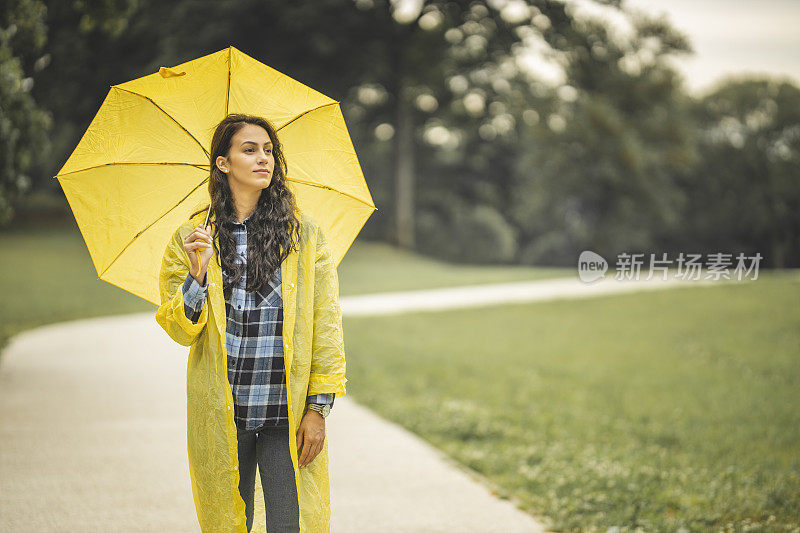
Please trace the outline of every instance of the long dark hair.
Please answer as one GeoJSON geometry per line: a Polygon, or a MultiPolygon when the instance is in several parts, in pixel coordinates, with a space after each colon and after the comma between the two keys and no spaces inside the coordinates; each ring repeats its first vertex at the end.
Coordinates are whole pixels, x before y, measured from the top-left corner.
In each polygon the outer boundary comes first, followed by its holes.
{"type": "Polygon", "coordinates": [[[217,125],[212,138],[210,156],[210,173],[209,182],[210,206],[196,211],[190,218],[205,212],[210,208],[216,219],[212,235],[218,263],[227,275],[223,282],[226,289],[238,283],[243,275],[243,269],[236,251],[236,243],[230,224],[235,221],[235,207],[227,175],[216,166],[217,156],[229,157],[233,135],[247,123],[263,127],[270,137],[275,164],[269,186],[262,190],[255,209],[248,220],[247,273],[246,290],[252,292],[266,287],[276,270],[298,243],[300,223],[296,214],[296,204],[294,196],[286,185],[286,162],[276,131],[269,121],[261,117],[244,114],[229,114],[217,125]],[[221,250],[216,248],[218,238],[221,250]]]}

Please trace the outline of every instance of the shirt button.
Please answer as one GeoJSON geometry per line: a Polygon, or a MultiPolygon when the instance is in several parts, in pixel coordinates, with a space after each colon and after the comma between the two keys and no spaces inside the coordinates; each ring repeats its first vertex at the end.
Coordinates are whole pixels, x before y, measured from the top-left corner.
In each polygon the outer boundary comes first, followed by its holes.
{"type": "Polygon", "coordinates": [[[214,287],[216,286],[214,281],[213,283],[212,281],[211,286],[214,287]]]}
{"type": "Polygon", "coordinates": [[[241,310],[241,306],[237,306],[237,309],[241,310]]]}
{"type": "Polygon", "coordinates": [[[229,410],[231,410],[231,406],[229,404],[227,407],[227,410],[231,411],[229,410]]]}
{"type": "Polygon", "coordinates": [[[288,349],[288,343],[285,343],[284,345],[285,349],[289,350],[288,349]]]}
{"type": "Polygon", "coordinates": [[[292,287],[294,287],[294,283],[290,283],[290,287],[294,288],[292,287]]]}
{"type": "Polygon", "coordinates": [[[235,465],[234,468],[234,470],[238,470],[238,465],[235,465]]]}

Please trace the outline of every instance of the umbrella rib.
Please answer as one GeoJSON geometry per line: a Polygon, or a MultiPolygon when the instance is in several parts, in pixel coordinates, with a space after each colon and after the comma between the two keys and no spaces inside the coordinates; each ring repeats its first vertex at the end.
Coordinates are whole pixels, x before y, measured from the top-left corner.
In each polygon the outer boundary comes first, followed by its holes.
{"type": "Polygon", "coordinates": [[[287,181],[290,181],[314,187],[326,189],[348,197],[358,202],[362,203],[371,207],[375,207],[375,206],[365,201],[350,194],[346,193],[325,185],[297,179],[295,178],[287,178],[287,181]]]}
{"type": "Polygon", "coordinates": [[[289,125],[300,118],[306,114],[310,113],[328,106],[339,104],[337,101],[332,101],[334,102],[327,103],[305,111],[296,116],[286,123],[276,129],[279,131],[285,127],[289,125]]]}
{"type": "Polygon", "coordinates": [[[226,98],[225,107],[225,115],[227,116],[229,113],[229,101],[230,91],[231,69],[231,53],[232,45],[228,46],[227,63],[228,69],[227,76],[226,98]]]}
{"type": "Polygon", "coordinates": [[[146,231],[188,198],[200,187],[208,182],[208,178],[206,178],[201,182],[174,205],[153,221],[143,229],[139,231],[121,251],[117,255],[99,275],[100,276],[104,275],[113,265],[116,261],[138,237],[146,231]]]}
{"type": "Polygon", "coordinates": [[[209,170],[202,167],[207,167],[210,165],[175,162],[154,162],[150,163],[136,162],[115,162],[113,163],[107,163],[84,168],[53,176],[53,178],[61,178],[73,174],[107,166],[146,165],[192,166],[201,170],[209,170]]]}
{"type": "Polygon", "coordinates": [[[176,120],[168,113],[150,98],[141,94],[137,93],[133,91],[116,86],[112,87],[118,90],[127,92],[145,99],[149,101],[167,117],[171,120],[181,129],[193,140],[197,143],[206,155],[208,157],[210,157],[210,153],[206,150],[202,143],[187,130],[176,120]]]}

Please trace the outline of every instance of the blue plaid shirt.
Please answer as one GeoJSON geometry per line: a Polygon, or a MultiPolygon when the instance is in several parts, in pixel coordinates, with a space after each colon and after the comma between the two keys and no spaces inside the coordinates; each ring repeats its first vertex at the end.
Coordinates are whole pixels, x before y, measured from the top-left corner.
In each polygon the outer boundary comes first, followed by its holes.
{"type": "MultiPolygon", "coordinates": [[[[249,217],[241,223],[235,222],[231,226],[237,245],[237,252],[241,259],[243,274],[237,286],[230,286],[228,273],[223,272],[224,279],[227,322],[226,340],[228,367],[228,376],[234,402],[234,416],[237,426],[246,430],[254,430],[266,426],[288,426],[288,408],[282,338],[283,306],[280,268],[276,269],[275,274],[264,291],[246,292],[247,226],[249,217]]],[[[184,310],[187,317],[196,324],[206,299],[207,291],[206,279],[202,287],[189,273],[183,285],[184,310]]],[[[308,395],[306,403],[333,405],[335,393],[308,395]]]]}

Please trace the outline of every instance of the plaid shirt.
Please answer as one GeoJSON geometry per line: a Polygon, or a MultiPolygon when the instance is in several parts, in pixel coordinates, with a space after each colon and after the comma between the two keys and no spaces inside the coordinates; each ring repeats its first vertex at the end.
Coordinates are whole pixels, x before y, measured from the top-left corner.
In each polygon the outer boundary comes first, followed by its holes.
{"type": "MultiPolygon", "coordinates": [[[[248,217],[242,223],[234,222],[231,227],[237,244],[237,252],[241,259],[244,274],[236,286],[230,286],[228,274],[224,272],[227,323],[226,340],[228,367],[228,375],[235,407],[234,415],[237,426],[242,429],[253,430],[266,426],[288,426],[288,411],[282,336],[283,316],[283,305],[280,267],[276,269],[275,275],[264,292],[258,291],[246,292],[247,230],[248,217]]],[[[207,295],[207,283],[201,286],[189,273],[183,285],[184,310],[187,317],[196,324],[202,310],[207,295]]],[[[335,393],[309,395],[306,403],[333,405],[335,393]]]]}

